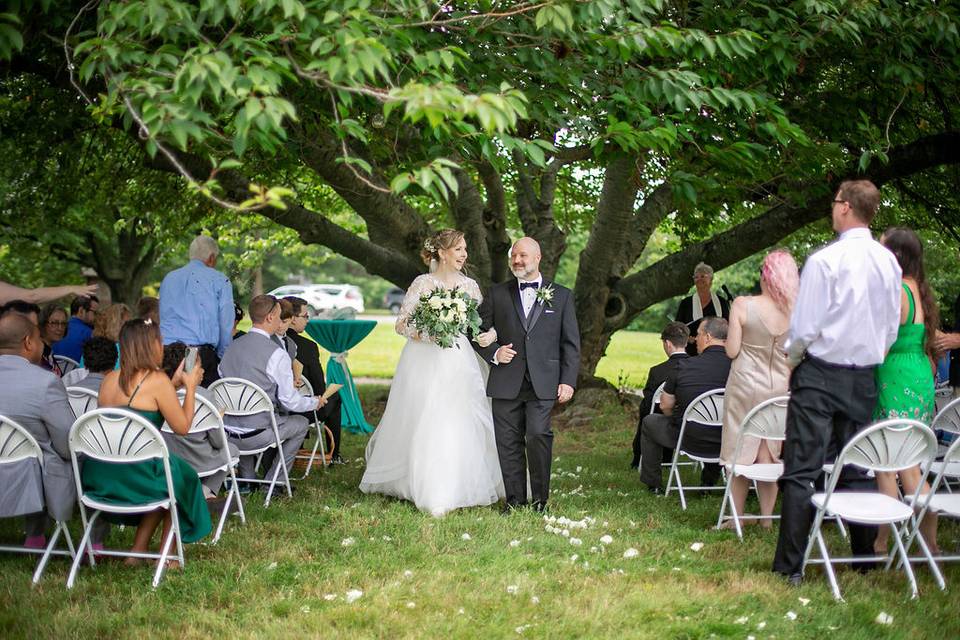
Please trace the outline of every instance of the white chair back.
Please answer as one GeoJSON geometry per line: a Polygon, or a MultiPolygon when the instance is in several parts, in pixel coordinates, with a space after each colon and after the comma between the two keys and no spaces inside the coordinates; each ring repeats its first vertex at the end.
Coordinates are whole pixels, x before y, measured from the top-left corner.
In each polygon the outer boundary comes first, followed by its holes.
{"type": "Polygon", "coordinates": [[[656,407],[659,403],[665,387],[665,382],[659,385],[656,389],[653,394],[651,403],[650,408],[650,414],[654,413],[656,407]]]}
{"type": "Polygon", "coordinates": [[[762,439],[782,441],[785,437],[787,408],[789,401],[789,394],[772,398],[762,402],[749,411],[741,423],[740,438],[751,436],[762,439]]]}
{"type": "Polygon", "coordinates": [[[960,434],[960,398],[956,398],[943,407],[936,415],[930,427],[935,431],[939,429],[957,434],[960,434]]]}
{"type": "Polygon", "coordinates": [[[69,446],[76,470],[76,455],[81,454],[94,459],[110,462],[129,463],[137,462],[158,458],[168,461],[168,450],[158,430],[139,414],[121,408],[93,409],[76,420],[71,428],[69,439],[69,446]]]}
{"type": "Polygon", "coordinates": [[[250,416],[266,412],[273,414],[274,410],[273,402],[262,388],[247,380],[240,378],[230,377],[232,378],[222,378],[211,384],[208,390],[214,397],[219,405],[223,408],[226,415],[239,416],[250,416]]]}
{"type": "Polygon", "coordinates": [[[89,411],[98,408],[98,393],[89,388],[72,386],[66,388],[68,396],[68,400],[75,417],[78,418],[89,411]]]}
{"type": "Polygon", "coordinates": [[[80,367],[78,362],[67,356],[61,355],[53,355],[54,360],[59,366],[62,374],[66,374],[80,367]]]}
{"type": "Polygon", "coordinates": [[[301,386],[296,390],[300,395],[306,397],[310,397],[315,395],[311,384],[306,377],[301,376],[301,386]]]}
{"type": "Polygon", "coordinates": [[[32,458],[36,459],[42,465],[43,458],[42,451],[34,438],[26,429],[10,418],[0,415],[0,465],[13,463],[32,458]]]}
{"type": "MultiPolygon", "coordinates": [[[[212,402],[199,394],[195,393],[195,409],[189,432],[190,434],[201,433],[212,430],[218,430],[222,429],[222,421],[220,417],[220,409],[212,402]]],[[[177,395],[182,405],[187,392],[183,389],[177,390],[177,395]]],[[[161,427],[161,431],[169,433],[175,433],[166,421],[161,427]]]]}
{"type": "Polygon", "coordinates": [[[718,388],[706,392],[696,397],[687,407],[683,416],[683,423],[694,422],[706,426],[722,426],[723,407],[725,388],[718,388]]]}

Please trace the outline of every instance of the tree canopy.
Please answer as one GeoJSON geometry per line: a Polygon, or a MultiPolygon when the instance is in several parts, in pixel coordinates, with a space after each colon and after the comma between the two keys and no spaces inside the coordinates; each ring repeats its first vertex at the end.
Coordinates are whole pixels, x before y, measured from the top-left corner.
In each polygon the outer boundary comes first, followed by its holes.
{"type": "Polygon", "coordinates": [[[173,184],[238,215],[262,215],[295,231],[303,242],[321,244],[403,287],[425,268],[416,256],[425,237],[436,227],[454,226],[466,232],[473,272],[483,286],[506,277],[509,239],[522,232],[541,241],[546,276],[555,277],[571,237],[578,236],[575,295],[582,336],[584,377],[589,379],[613,332],[626,326],[651,304],[688,290],[693,266],[703,259],[719,269],[763,250],[826,216],[831,192],[842,178],[865,175],[884,187],[888,203],[920,226],[957,226],[956,190],[960,135],[957,130],[958,17],[955,3],[839,0],[672,2],[666,0],[482,2],[231,0],[59,3],[22,1],[0,22],[7,96],[22,82],[42,83],[78,116],[70,128],[74,145],[83,145],[83,128],[96,125],[119,157],[133,148],[142,164],[127,175],[162,172],[184,179],[173,184]],[[656,230],[678,237],[677,248],[651,264],[640,260],[656,230]]]}

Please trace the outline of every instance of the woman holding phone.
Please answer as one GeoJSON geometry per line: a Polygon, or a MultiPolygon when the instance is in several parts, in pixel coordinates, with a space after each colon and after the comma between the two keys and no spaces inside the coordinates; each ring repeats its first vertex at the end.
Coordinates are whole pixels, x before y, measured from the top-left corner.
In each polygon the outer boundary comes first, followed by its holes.
{"type": "MultiPolygon", "coordinates": [[[[166,421],[178,436],[188,433],[194,416],[195,400],[194,393],[202,378],[203,368],[195,365],[189,373],[183,372],[185,361],[175,373],[183,382],[187,392],[182,407],[170,378],[162,371],[163,349],[158,325],[148,320],[136,319],[125,323],[120,332],[120,368],[106,375],[100,388],[99,403],[100,408],[117,407],[132,411],[142,416],[158,428],[166,421]]],[[[162,463],[156,459],[138,463],[121,465],[88,459],[82,469],[81,478],[85,491],[95,498],[106,501],[141,503],[163,499],[168,494],[162,463]]],[[[183,542],[196,542],[211,531],[211,520],[198,476],[188,463],[172,453],[169,458],[183,542]]],[[[172,522],[166,510],[160,509],[135,518],[139,518],[132,551],[146,552],[155,529],[163,521],[163,538],[168,534],[172,522]]],[[[128,517],[107,517],[122,523],[129,523],[128,517]]],[[[139,564],[141,559],[127,558],[126,564],[139,564]]]]}

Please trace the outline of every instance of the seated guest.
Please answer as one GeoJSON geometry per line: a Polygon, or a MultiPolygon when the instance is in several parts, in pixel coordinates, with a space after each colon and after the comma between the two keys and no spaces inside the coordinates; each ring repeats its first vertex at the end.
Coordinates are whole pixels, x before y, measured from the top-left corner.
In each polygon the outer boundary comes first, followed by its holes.
{"type": "Polygon", "coordinates": [[[235,339],[245,334],[246,332],[237,329],[239,322],[243,320],[244,316],[244,311],[240,305],[234,302],[234,320],[232,332],[232,338],[235,339]]]}
{"type": "Polygon", "coordinates": [[[69,386],[76,386],[92,390],[98,393],[104,378],[107,373],[114,370],[117,355],[116,346],[111,340],[103,337],[93,337],[84,344],[83,352],[84,368],[75,370],[76,372],[83,371],[84,377],[74,380],[75,376],[69,375],[63,378],[65,386],[70,381],[69,386]]]}
{"type": "Polygon", "coordinates": [[[74,419],[63,385],[55,375],[35,365],[39,363],[43,349],[39,328],[28,318],[18,313],[8,313],[0,319],[0,413],[17,422],[31,434],[43,452],[43,464],[39,484],[17,464],[0,465],[0,484],[4,489],[0,494],[0,516],[26,515],[26,547],[43,548],[46,544],[47,514],[56,520],[67,521],[72,515],[76,498],[76,492],[68,446],[69,432],[74,419]]]}
{"type": "MultiPolygon", "coordinates": [[[[282,456],[288,472],[305,437],[309,424],[307,418],[292,413],[312,411],[327,403],[324,399],[317,397],[303,397],[294,387],[291,360],[286,350],[275,341],[275,333],[281,325],[280,305],[275,297],[261,294],[251,300],[248,311],[253,325],[250,332],[231,342],[224,355],[220,365],[220,376],[243,378],[257,385],[280,405],[275,407],[275,412],[282,408],[292,415],[276,415],[279,435],[282,441],[282,456]]],[[[245,450],[258,449],[274,442],[268,417],[261,413],[253,416],[226,416],[228,436],[241,452],[238,477],[255,478],[256,455],[242,455],[245,450]]],[[[264,452],[264,466],[268,468],[265,477],[271,478],[281,462],[274,448],[264,452]]]]}
{"type": "MultiPolygon", "coordinates": [[[[741,296],[734,300],[725,348],[728,356],[733,359],[725,394],[722,435],[721,462],[727,464],[733,463],[742,421],[755,406],[768,399],[788,393],[789,366],[784,347],[792,311],[799,287],[799,271],[791,254],[783,250],[775,250],[766,256],[761,267],[760,295],[751,297],[741,296]]],[[[781,442],[748,437],[743,442],[736,465],[766,464],[778,462],[781,442]]],[[[772,515],[777,495],[776,482],[756,482],[762,517],[772,515]]],[[[731,482],[731,495],[738,515],[743,516],[750,480],[737,475],[731,482]]],[[[769,519],[760,520],[762,527],[769,528],[773,525],[769,519]]],[[[734,527],[732,520],[720,526],[734,527]]],[[[746,523],[757,522],[747,518],[746,523]]]]}
{"type": "MultiPolygon", "coordinates": [[[[664,415],[656,414],[649,415],[643,419],[641,430],[641,449],[645,454],[641,460],[641,479],[653,493],[662,492],[661,456],[648,455],[659,447],[676,448],[683,415],[686,409],[695,398],[708,391],[724,387],[730,370],[731,362],[725,351],[728,323],[723,318],[707,317],[700,323],[696,339],[699,355],[679,361],[673,374],[666,379],[660,405],[664,415]]],[[[683,449],[698,455],[715,457],[719,455],[721,439],[721,428],[688,423],[685,429],[683,449]]],[[[720,474],[720,465],[706,464],[700,480],[704,486],[714,485],[720,474]]]]}
{"type": "MultiPolygon", "coordinates": [[[[320,358],[318,345],[311,339],[303,335],[309,317],[306,300],[295,297],[286,298],[293,306],[293,319],[287,335],[297,346],[298,359],[303,365],[302,376],[309,381],[314,393],[322,395],[326,389],[325,377],[320,358]]],[[[327,401],[317,412],[317,416],[332,432],[334,440],[333,449],[330,453],[334,463],[343,463],[339,450],[342,420],[340,395],[337,393],[330,397],[327,401]]],[[[312,414],[307,417],[312,420],[312,414]]]]}
{"type": "Polygon", "coordinates": [[[160,321],[159,310],[159,299],[152,296],[144,296],[139,299],[136,308],[137,317],[141,319],[149,319],[154,323],[159,325],[160,321]]]}
{"type": "MultiPolygon", "coordinates": [[[[695,289],[694,294],[682,299],[678,307],[675,320],[686,324],[690,331],[691,337],[696,335],[699,324],[705,317],[721,317],[729,320],[729,301],[719,296],[712,290],[713,278],[713,270],[711,266],[701,262],[694,269],[693,278],[695,289]]],[[[688,355],[697,355],[696,346],[691,338],[686,348],[688,355]]]]}
{"type": "MultiPolygon", "coordinates": [[[[231,459],[237,455],[237,448],[231,443],[225,443],[219,430],[210,430],[205,432],[180,435],[162,432],[171,454],[175,454],[187,462],[199,474],[219,467],[224,463],[222,450],[225,446],[229,447],[231,459]]],[[[188,375],[181,370],[187,351],[187,346],[181,342],[175,342],[164,346],[164,350],[162,367],[176,389],[184,388],[185,384],[184,377],[188,375]]],[[[227,475],[227,471],[222,471],[200,479],[208,499],[216,497],[227,475]]],[[[196,386],[195,393],[217,406],[214,398],[203,386],[196,386]]]]}
{"type": "Polygon", "coordinates": [[[58,363],[53,357],[52,344],[64,338],[68,322],[67,314],[64,308],[55,303],[50,303],[41,309],[39,316],[39,324],[44,347],[40,366],[55,373],[59,377],[63,377],[63,372],[58,363]]]}
{"type": "Polygon", "coordinates": [[[659,403],[654,407],[653,400],[656,391],[676,368],[678,362],[689,355],[685,351],[689,336],[689,328],[683,323],[674,321],[667,324],[660,336],[663,349],[668,359],[650,368],[646,384],[643,390],[643,398],[640,406],[637,430],[633,443],[633,459],[631,463],[631,468],[638,468],[641,457],[641,450],[640,443],[642,420],[653,412],[661,413],[659,403]]]}
{"type": "MultiPolygon", "coordinates": [[[[280,316],[281,322],[274,335],[277,339],[279,344],[286,350],[292,362],[297,359],[297,344],[288,337],[287,333],[292,323],[294,313],[292,304],[287,298],[277,299],[281,309],[280,316]]],[[[299,381],[295,379],[295,386],[299,387],[299,381]]]]}
{"type": "Polygon", "coordinates": [[[62,355],[68,357],[77,362],[82,358],[82,345],[91,337],[95,316],[99,308],[99,299],[94,295],[77,297],[71,302],[70,309],[71,317],[69,321],[65,337],[52,345],[52,351],[54,355],[62,355]]]}
{"type": "MultiPolygon", "coordinates": [[[[92,337],[103,337],[109,339],[115,343],[116,350],[115,369],[120,369],[120,349],[119,336],[122,326],[131,318],[130,309],[125,304],[116,303],[99,310],[95,317],[92,337]]],[[[86,366],[82,358],[81,358],[81,365],[86,366]]]]}
{"type": "MultiPolygon", "coordinates": [[[[163,349],[158,325],[135,318],[125,323],[120,331],[121,363],[119,370],[109,372],[104,378],[99,395],[99,407],[119,407],[139,414],[159,429],[165,420],[178,435],[186,434],[190,430],[195,408],[194,392],[202,377],[202,369],[198,366],[183,378],[187,391],[182,407],[171,380],[161,369],[163,349]]],[[[168,496],[163,466],[158,459],[122,465],[90,459],[84,463],[81,475],[84,491],[100,501],[142,503],[164,499],[168,496]]],[[[196,472],[181,457],[171,454],[169,458],[177,510],[183,542],[195,542],[211,531],[210,516],[196,472]]],[[[158,525],[163,522],[163,540],[169,532],[172,520],[166,510],[159,509],[144,515],[131,516],[137,525],[132,552],[147,552],[151,538],[158,525]]],[[[105,518],[114,522],[129,523],[131,517],[104,513],[105,518]]],[[[140,564],[139,558],[127,558],[127,564],[140,564]]]]}

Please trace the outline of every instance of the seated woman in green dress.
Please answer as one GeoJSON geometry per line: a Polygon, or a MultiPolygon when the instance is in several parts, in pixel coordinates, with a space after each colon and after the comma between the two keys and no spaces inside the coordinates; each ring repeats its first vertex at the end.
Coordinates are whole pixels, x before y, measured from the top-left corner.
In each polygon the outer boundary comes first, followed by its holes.
{"type": "MultiPolygon", "coordinates": [[[[893,227],[883,233],[880,242],[894,254],[902,271],[901,313],[897,339],[888,352],[884,361],[876,370],[877,402],[874,414],[875,419],[906,418],[931,424],[935,411],[934,397],[935,387],[935,336],[939,321],[936,299],[925,277],[922,243],[914,231],[903,227],[893,227]]],[[[898,497],[897,482],[898,474],[904,495],[914,494],[923,473],[919,466],[899,472],[876,473],[879,490],[894,498],[898,497]]],[[[920,531],[932,552],[938,550],[936,538],[937,526],[936,514],[930,512],[921,524],[920,531]]],[[[878,554],[886,554],[889,536],[887,527],[879,527],[875,548],[878,554]]]]}
{"type": "MultiPolygon", "coordinates": [[[[150,321],[135,319],[125,323],[120,333],[120,369],[106,374],[98,394],[100,408],[119,407],[138,413],[158,428],[166,421],[176,434],[184,435],[189,431],[194,414],[194,393],[204,374],[198,363],[190,373],[184,373],[182,363],[175,376],[182,376],[187,392],[182,407],[170,378],[162,370],[163,347],[158,326],[150,321]]],[[[143,503],[167,498],[167,489],[162,462],[156,459],[132,464],[119,464],[88,459],[82,468],[81,478],[85,492],[100,500],[122,503],[143,503]]],[[[211,531],[211,519],[197,474],[186,462],[171,454],[169,460],[179,521],[183,542],[195,542],[211,531]]],[[[172,523],[168,511],[161,509],[139,516],[132,552],[147,552],[154,531],[163,520],[163,540],[168,534],[172,523]]],[[[128,557],[127,564],[138,564],[139,559],[128,557]]],[[[107,519],[124,522],[124,517],[107,519]]]]}

